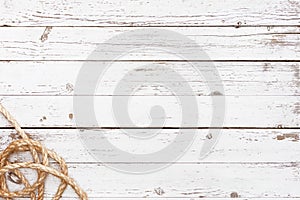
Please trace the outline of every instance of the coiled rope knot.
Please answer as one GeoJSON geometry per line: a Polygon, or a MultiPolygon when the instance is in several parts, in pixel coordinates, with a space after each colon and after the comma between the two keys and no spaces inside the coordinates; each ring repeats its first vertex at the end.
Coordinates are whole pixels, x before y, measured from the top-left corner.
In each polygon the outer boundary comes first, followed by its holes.
{"type": "Polygon", "coordinates": [[[76,183],[73,179],[68,176],[68,169],[64,160],[54,152],[45,148],[40,142],[30,139],[14,118],[11,115],[0,103],[0,111],[3,115],[14,127],[21,138],[10,143],[4,151],[0,153],[0,197],[4,198],[8,200],[15,198],[25,197],[29,197],[33,200],[43,200],[45,192],[45,183],[46,177],[50,174],[60,179],[61,182],[52,200],[59,200],[66,189],[68,185],[72,187],[81,200],[88,200],[87,195],[76,183]],[[28,150],[32,156],[32,161],[24,162],[17,162],[11,163],[9,160],[10,156],[19,152],[26,152],[28,150]],[[37,181],[32,185],[21,172],[20,170],[25,168],[32,169],[37,171],[37,181]],[[9,191],[7,177],[10,180],[18,184],[22,184],[24,186],[22,190],[18,191],[9,191]],[[54,169],[49,166],[49,159],[54,160],[60,166],[58,170],[54,169]]]}

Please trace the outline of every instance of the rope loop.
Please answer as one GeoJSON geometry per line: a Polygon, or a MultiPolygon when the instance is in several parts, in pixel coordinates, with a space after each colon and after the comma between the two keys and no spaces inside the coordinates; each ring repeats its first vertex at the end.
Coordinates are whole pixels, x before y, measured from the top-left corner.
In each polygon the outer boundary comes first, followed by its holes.
{"type": "Polygon", "coordinates": [[[87,195],[77,184],[73,179],[68,176],[68,168],[63,158],[59,156],[54,152],[45,148],[40,142],[30,139],[18,123],[6,109],[5,109],[0,102],[0,112],[10,123],[15,129],[21,138],[10,143],[3,152],[0,152],[0,197],[10,200],[14,198],[18,198],[29,197],[33,200],[43,200],[45,195],[45,181],[48,175],[52,175],[60,179],[61,182],[52,200],[59,200],[68,186],[71,186],[81,200],[88,200],[87,195]],[[11,163],[9,159],[11,155],[23,152],[30,152],[32,157],[32,161],[11,163]],[[21,172],[20,169],[27,169],[37,170],[37,181],[32,185],[21,172]],[[18,191],[10,191],[8,187],[7,180],[24,186],[22,190],[18,191]],[[49,159],[55,161],[59,166],[59,170],[51,168],[49,164],[49,159]]]}

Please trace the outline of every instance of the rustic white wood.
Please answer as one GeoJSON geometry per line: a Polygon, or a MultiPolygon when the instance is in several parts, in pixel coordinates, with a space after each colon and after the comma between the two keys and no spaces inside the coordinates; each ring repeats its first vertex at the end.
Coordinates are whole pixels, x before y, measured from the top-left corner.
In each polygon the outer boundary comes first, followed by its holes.
{"type": "MultiPolygon", "coordinates": [[[[278,129],[270,130],[259,129],[257,130],[234,130],[222,130],[217,144],[210,154],[204,159],[199,158],[201,148],[206,137],[209,132],[208,130],[198,130],[195,132],[196,136],[192,144],[179,160],[173,162],[184,164],[209,163],[225,163],[229,164],[246,163],[266,163],[289,162],[300,162],[299,133],[299,129],[291,130],[278,129]]],[[[173,142],[178,145],[181,143],[173,139],[179,134],[178,130],[159,130],[158,135],[148,140],[135,139],[124,134],[124,130],[115,130],[111,129],[99,130],[72,130],[52,129],[42,130],[30,129],[25,131],[34,139],[39,141],[49,149],[55,150],[58,154],[63,156],[68,163],[99,163],[103,160],[96,160],[91,153],[96,152],[97,148],[88,151],[83,143],[83,139],[90,140],[97,140],[101,145],[104,139],[99,136],[102,135],[116,148],[129,152],[136,152],[148,154],[158,151],[173,142]]],[[[2,150],[12,141],[17,138],[16,133],[11,130],[2,130],[0,138],[0,150],[2,150]]],[[[149,164],[158,162],[160,160],[142,160],[139,162],[149,163],[149,164]]],[[[111,149],[106,149],[102,157],[110,155],[111,149]]],[[[25,157],[18,156],[18,161],[24,161],[29,158],[25,157]]],[[[127,160],[120,160],[115,162],[131,163],[133,161],[127,160]]],[[[185,134],[193,134],[192,130],[185,134]]],[[[143,133],[148,130],[138,130],[143,133]]]]}
{"type": "MultiPolygon", "coordinates": [[[[196,197],[191,198],[193,199],[210,200],[217,200],[221,198],[212,198],[196,197]]],[[[275,198],[267,198],[261,197],[259,198],[251,198],[251,200],[271,200],[275,198]]],[[[115,200],[124,200],[133,199],[131,196],[131,198],[122,197],[120,198],[112,198],[115,200]]],[[[164,200],[175,200],[179,198],[172,198],[166,197],[168,198],[160,197],[159,198],[159,199],[164,200]]],[[[91,199],[106,199],[102,197],[94,197],[92,198],[88,198],[91,199]]],[[[72,199],[75,197],[63,197],[62,200],[67,199],[72,199]]],[[[276,197],[276,200],[285,200],[288,198],[280,198],[276,197]]],[[[250,198],[245,198],[239,197],[240,200],[247,200],[250,198]]],[[[143,200],[146,198],[133,198],[137,200],[143,200]]],[[[182,197],[179,199],[191,199],[190,197],[184,198],[186,197],[182,197]]],[[[227,200],[231,199],[232,200],[231,196],[230,198],[223,198],[221,199],[227,200]]],[[[47,197],[44,199],[52,199],[48,197],[47,197]]],[[[298,200],[298,198],[294,198],[292,199],[296,199],[298,200]]],[[[232,194],[235,195],[235,193],[232,194]]],[[[108,197],[107,199],[109,199],[108,197]]],[[[149,199],[151,199],[150,197],[149,199]]]]}
{"type": "MultiPolygon", "coordinates": [[[[299,95],[300,78],[299,76],[300,66],[298,62],[287,63],[283,62],[275,63],[265,62],[261,63],[253,62],[238,63],[234,62],[216,62],[214,64],[220,75],[224,88],[224,96],[230,96],[234,95],[243,96],[282,96],[299,95]]],[[[18,95],[27,96],[37,96],[41,95],[50,96],[63,96],[65,95],[70,96],[74,95],[74,89],[79,72],[84,62],[59,62],[52,61],[48,62],[0,62],[0,96],[14,96],[18,95]]],[[[107,67],[107,70],[103,76],[99,77],[101,84],[94,94],[88,93],[82,93],[79,95],[119,95],[114,90],[119,81],[127,74],[144,66],[145,70],[149,69],[149,62],[117,62],[107,67]]],[[[205,96],[209,96],[213,93],[207,87],[207,81],[215,85],[220,84],[214,80],[206,80],[197,73],[190,63],[180,62],[156,62],[155,73],[167,73],[166,68],[174,70],[183,77],[193,90],[195,95],[205,96]]],[[[162,96],[174,95],[165,88],[154,84],[150,87],[142,87],[144,83],[128,79],[124,81],[133,85],[133,87],[127,89],[127,94],[149,96],[153,95],[162,96]],[[135,93],[131,93],[134,89],[135,93]]],[[[171,83],[176,88],[180,89],[180,81],[166,74],[166,80],[161,80],[162,85],[166,82],[171,83]]],[[[203,72],[210,69],[205,64],[201,63],[203,72]]],[[[152,70],[146,73],[155,78],[152,70]]],[[[182,89],[180,95],[189,94],[182,89]]]]}
{"type": "MultiPolygon", "coordinates": [[[[133,200],[131,199],[139,200],[143,200],[146,198],[137,198],[133,197],[129,198],[124,197],[118,198],[112,198],[106,197],[108,198],[102,197],[89,197],[89,199],[95,199],[100,200],[98,199],[105,200],[112,200],[110,199],[119,200],[133,200]]],[[[272,198],[267,198],[261,197],[259,198],[251,198],[251,200],[285,200],[288,198],[278,198],[280,197],[272,198]]],[[[212,198],[194,197],[191,199],[211,200],[218,200],[221,198],[212,198]]],[[[157,199],[162,200],[175,200],[179,198],[177,198],[161,197],[158,198],[157,199]]],[[[74,197],[62,197],[61,200],[72,199],[74,199],[74,197]]],[[[240,200],[247,200],[250,198],[245,198],[239,197],[240,200]]],[[[228,200],[232,200],[231,196],[230,198],[223,198],[221,199],[228,200]]],[[[192,198],[186,197],[188,198],[182,197],[179,199],[190,199],[192,198]]],[[[52,199],[51,197],[47,197],[44,199],[48,200],[52,199]]],[[[300,198],[291,198],[294,200],[299,200],[300,198]]],[[[16,198],[16,200],[24,200],[21,198],[16,198]]],[[[150,199],[155,199],[157,198],[149,198],[150,199]]],[[[233,196],[235,194],[234,192],[233,196]]]]}
{"type": "MultiPolygon", "coordinates": [[[[300,96],[228,96],[226,98],[224,127],[295,127],[299,126],[299,102],[300,96]]],[[[23,96],[19,97],[2,97],[2,102],[18,120],[22,126],[29,127],[76,127],[75,116],[71,119],[69,114],[74,114],[73,103],[73,97],[69,96],[23,96]]],[[[152,107],[157,105],[162,107],[165,111],[166,115],[165,123],[164,127],[190,127],[186,124],[182,124],[181,113],[181,105],[177,98],[172,96],[136,96],[131,98],[128,105],[128,112],[134,124],[141,127],[148,127],[151,121],[150,115],[150,111],[152,107]]],[[[120,124],[116,121],[112,108],[112,96],[95,96],[97,97],[82,96],[81,98],[94,98],[95,112],[98,122],[97,124],[81,124],[81,126],[96,127],[126,127],[130,125],[126,124],[120,124]]],[[[200,127],[209,127],[211,123],[212,109],[211,97],[207,96],[197,96],[196,99],[198,105],[199,121],[196,125],[200,127]]],[[[1,127],[8,127],[6,120],[1,117],[1,127]]],[[[156,120],[163,120],[157,116],[156,120]]],[[[217,96],[214,98],[223,98],[217,96]]]]}
{"type": "Polygon", "coordinates": [[[58,26],[187,26],[216,25],[220,26],[229,25],[237,25],[239,21],[243,25],[299,25],[299,19],[300,7],[298,1],[294,0],[287,1],[283,0],[268,0],[260,1],[256,0],[252,1],[242,0],[219,1],[215,0],[208,1],[202,0],[167,0],[163,1],[155,0],[149,1],[135,0],[126,1],[118,0],[106,1],[96,0],[92,1],[78,0],[73,0],[69,1],[63,0],[58,1],[52,0],[48,1],[28,0],[19,1],[17,0],[4,0],[1,10],[1,18],[0,16],[1,25],[24,26],[43,26],[47,25],[58,26]]]}
{"type": "MultiPolygon", "coordinates": [[[[131,199],[139,200],[143,200],[146,198],[132,198],[134,197],[128,198],[124,197],[116,198],[112,198],[106,197],[108,198],[102,197],[93,197],[88,199],[95,199],[100,200],[98,199],[105,200],[112,200],[110,199],[119,200],[133,200],[131,199]]],[[[251,198],[251,200],[285,200],[288,198],[277,198],[279,197],[273,198],[267,198],[261,197],[263,198],[251,198]]],[[[195,198],[195,196],[193,199],[210,200],[218,200],[221,198],[207,198],[199,197],[195,198]]],[[[179,198],[160,197],[157,199],[161,200],[175,200],[179,198]]],[[[74,199],[74,197],[62,197],[61,200],[72,199],[74,199]]],[[[247,200],[250,198],[243,198],[239,197],[240,200],[247,200]]],[[[47,197],[43,199],[50,200],[53,198],[49,197],[47,197]]],[[[223,198],[221,199],[228,200],[232,200],[232,198],[223,198]]],[[[179,199],[190,199],[192,198],[186,197],[188,198],[183,197],[179,199]]],[[[294,200],[299,200],[300,198],[291,198],[294,200]]],[[[16,198],[16,200],[24,200],[21,198],[16,198]]],[[[148,198],[151,199],[155,199],[157,198],[148,198]]]]}
{"type": "MultiPolygon", "coordinates": [[[[278,198],[280,197],[273,198],[269,198],[261,197],[259,198],[251,198],[251,200],[285,200],[288,198],[278,198]]],[[[133,199],[138,200],[143,200],[146,198],[126,198],[120,197],[122,198],[113,198],[115,200],[129,200],[133,199]]],[[[212,198],[194,197],[193,199],[210,200],[218,200],[221,198],[212,198]]],[[[164,200],[175,200],[179,198],[160,197],[157,199],[164,200]]],[[[99,199],[103,200],[110,199],[108,200],[112,199],[112,198],[94,197],[88,199],[99,199]]],[[[68,199],[74,199],[74,197],[62,197],[61,199],[63,200],[68,199]]],[[[239,197],[240,200],[247,200],[250,198],[245,198],[239,197]]],[[[228,200],[232,200],[232,198],[223,198],[221,199],[228,200]]],[[[188,198],[182,197],[179,199],[190,199],[192,198],[186,197],[188,198]]],[[[300,198],[291,198],[294,200],[299,200],[300,198]]],[[[44,199],[52,199],[48,197],[47,197],[44,199]]],[[[21,200],[19,199],[17,198],[17,200],[21,200]]],[[[151,199],[155,199],[157,198],[153,198],[151,199]]]]}
{"type": "MultiPolygon", "coordinates": [[[[112,197],[155,198],[166,197],[181,198],[196,198],[200,197],[229,198],[233,191],[244,198],[258,197],[279,198],[299,197],[299,168],[298,164],[288,163],[280,163],[276,164],[174,164],[160,171],[154,173],[139,175],[122,173],[115,171],[100,164],[69,164],[70,175],[77,178],[81,185],[88,193],[91,198],[96,197],[112,198],[112,197]],[[164,190],[164,193],[154,192],[158,190],[164,190]]],[[[48,185],[47,190],[47,197],[51,197],[55,190],[58,184],[58,179],[50,177],[47,180],[48,185]]],[[[69,197],[75,197],[74,192],[70,189],[65,192],[64,196],[69,197]]],[[[34,178],[32,173],[30,179],[33,180],[34,178]]]]}
{"type": "MultiPolygon", "coordinates": [[[[113,27],[109,28],[89,27],[54,27],[49,34],[47,28],[45,36],[45,27],[27,28],[14,28],[2,27],[0,30],[0,40],[2,47],[0,50],[0,60],[86,60],[90,54],[94,51],[97,46],[101,45],[98,50],[104,51],[108,54],[113,53],[124,53],[121,49],[122,45],[107,42],[107,40],[119,34],[129,31],[140,29],[128,27],[117,28],[113,27]]],[[[212,60],[299,60],[300,55],[299,34],[300,27],[276,27],[269,29],[266,27],[245,27],[237,29],[232,27],[211,27],[207,28],[197,27],[164,27],[158,29],[163,29],[177,32],[195,41],[212,60]]],[[[124,60],[181,60],[183,59],[173,54],[164,52],[164,44],[158,43],[153,45],[157,48],[146,49],[148,48],[138,49],[141,47],[146,47],[154,41],[147,41],[136,38],[140,43],[127,44],[127,39],[124,41],[127,47],[136,48],[119,59],[124,60]]],[[[197,47],[190,46],[188,51],[182,51],[182,57],[186,54],[190,55],[189,60],[202,60],[197,56],[191,58],[193,51],[199,51],[197,47]]],[[[99,57],[95,60],[105,60],[108,58],[99,57]]],[[[176,48],[184,49],[184,47],[173,46],[176,48]]]]}
{"type": "MultiPolygon", "coordinates": [[[[120,0],[47,0],[2,0],[0,7],[0,100],[32,137],[63,156],[70,166],[70,173],[89,194],[90,199],[171,199],[184,199],[227,200],[237,197],[244,200],[300,199],[299,177],[300,150],[299,146],[300,98],[299,92],[300,84],[299,72],[300,44],[300,2],[296,0],[266,0],[262,1],[230,0],[221,1],[217,0],[153,0],[149,1],[135,0],[124,1],[120,0]],[[115,86],[123,76],[133,68],[153,63],[162,67],[156,72],[165,73],[163,67],[169,67],[178,71],[190,85],[195,94],[199,109],[199,123],[185,134],[191,134],[197,127],[195,141],[180,159],[161,171],[140,175],[122,173],[112,170],[107,164],[93,158],[84,147],[81,138],[96,139],[95,134],[103,134],[115,146],[130,152],[150,153],[171,143],[179,132],[177,128],[181,126],[181,107],[175,96],[163,87],[140,87],[133,93],[128,108],[131,119],[139,126],[141,133],[149,132],[150,114],[151,106],[160,105],[165,109],[167,117],[165,125],[167,129],[160,130],[156,137],[143,141],[127,137],[119,126],[127,128],[128,124],[118,124],[113,114],[111,102],[118,94],[114,92],[115,86]],[[100,88],[94,94],[84,93],[81,98],[94,97],[98,124],[76,124],[73,103],[74,89],[79,69],[96,47],[102,45],[99,50],[108,53],[121,53],[120,45],[105,42],[112,37],[142,27],[174,31],[194,40],[208,55],[214,63],[222,78],[225,92],[221,94],[217,91],[209,91],[203,79],[193,73],[189,63],[174,55],[163,51],[167,44],[160,43],[153,49],[138,49],[142,46],[148,46],[149,42],[143,40],[142,44],[125,44],[137,49],[123,56],[109,68],[100,88]],[[220,139],[210,155],[203,160],[199,160],[200,151],[209,131],[211,116],[211,95],[224,95],[226,99],[226,116],[220,139]],[[93,130],[87,130],[88,127],[98,128],[93,130]]],[[[18,138],[4,118],[0,116],[0,151],[4,149],[10,141],[18,138]]],[[[127,160],[118,160],[110,165],[137,165],[147,167],[160,164],[154,160],[133,163],[127,160]]],[[[47,181],[47,200],[51,197],[58,183],[57,179],[50,177],[47,181]]],[[[18,161],[31,159],[28,154],[11,156],[18,161]]],[[[68,190],[63,199],[75,199],[74,191],[68,190]]],[[[208,61],[198,57],[189,58],[192,63],[208,61]]],[[[25,174],[33,182],[35,174],[25,169],[25,174]]],[[[173,77],[169,77],[174,87],[180,87],[178,81],[173,77]]],[[[89,61],[105,61],[105,57],[100,57],[89,61]]],[[[192,53],[185,51],[182,56],[192,53]]],[[[179,96],[185,95],[184,91],[179,96]]]]}

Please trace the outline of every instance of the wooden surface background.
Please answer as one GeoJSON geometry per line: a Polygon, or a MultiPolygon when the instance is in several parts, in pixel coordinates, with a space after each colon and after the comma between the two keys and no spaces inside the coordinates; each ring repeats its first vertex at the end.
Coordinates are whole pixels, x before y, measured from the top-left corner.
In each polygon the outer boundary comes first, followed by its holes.
{"type": "MultiPolygon", "coordinates": [[[[91,199],[187,199],[203,198],[212,200],[236,197],[243,199],[300,199],[300,147],[299,143],[300,115],[300,0],[265,0],[261,1],[231,0],[155,0],[151,1],[133,0],[124,1],[120,0],[2,0],[0,8],[0,101],[18,120],[31,136],[57,152],[65,158],[70,167],[70,173],[87,192],[91,199]],[[153,173],[140,175],[124,174],[106,167],[104,163],[95,160],[86,150],[78,137],[78,131],[84,132],[86,127],[77,127],[74,118],[73,103],[74,87],[79,70],[89,55],[98,45],[118,34],[141,27],[165,29],[175,31],[188,37],[200,45],[213,61],[223,81],[226,100],[226,116],[221,138],[211,154],[204,161],[198,158],[202,144],[210,124],[211,94],[207,89],[204,81],[190,74],[186,79],[197,96],[201,120],[195,128],[198,137],[181,159],[163,170],[153,173]]],[[[93,125],[95,133],[103,133],[115,144],[126,142],[118,125],[114,121],[110,105],[115,85],[118,81],[117,77],[125,74],[128,66],[137,67],[152,62],[184,72],[189,62],[205,62],[197,59],[188,61],[178,60],[170,55],[154,50],[150,52],[132,53],[113,64],[111,76],[106,77],[105,86],[94,94],[79,94],[83,97],[93,95],[100,111],[96,118],[101,119],[101,126],[97,124],[93,125]]],[[[135,108],[130,111],[136,123],[145,132],[149,129],[147,115],[152,102],[157,102],[167,108],[166,128],[161,131],[157,137],[140,149],[141,153],[154,151],[156,147],[165,146],[179,131],[171,128],[180,126],[177,115],[180,115],[173,95],[161,88],[154,86],[139,91],[132,97],[136,103],[135,108]]],[[[0,149],[3,150],[15,137],[15,133],[1,116],[0,121],[0,149]]],[[[55,178],[48,178],[47,183],[47,197],[51,197],[58,182],[55,178]]],[[[156,161],[135,163],[122,161],[110,164],[127,165],[157,165],[156,161]]],[[[76,195],[69,189],[63,198],[73,199],[76,195]]],[[[113,52],[118,50],[113,44],[105,43],[113,52]]],[[[108,62],[100,59],[87,62],[108,62]]],[[[177,85],[178,81],[174,79],[171,84],[177,85]]]]}

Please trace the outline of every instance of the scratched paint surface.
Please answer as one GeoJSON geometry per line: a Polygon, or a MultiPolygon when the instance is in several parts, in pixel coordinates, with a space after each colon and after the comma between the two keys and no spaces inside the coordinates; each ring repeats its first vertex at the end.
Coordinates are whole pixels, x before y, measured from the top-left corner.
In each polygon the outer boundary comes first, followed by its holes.
{"type": "MultiPolygon", "coordinates": [[[[70,168],[70,174],[89,194],[90,199],[201,199],[229,199],[233,198],[248,199],[300,199],[300,148],[299,144],[300,124],[300,0],[274,0],[254,1],[238,0],[213,1],[195,0],[153,1],[131,0],[127,1],[115,0],[110,1],[96,0],[47,1],[37,0],[2,0],[0,10],[0,101],[18,120],[32,138],[38,140],[64,157],[70,168]],[[183,60],[162,50],[166,48],[187,48],[158,43],[154,49],[140,48],[154,43],[142,37],[136,37],[137,43],[114,44],[106,41],[115,36],[144,28],[174,31],[194,41],[195,45],[189,47],[189,51],[183,51],[183,56],[188,56],[197,51],[197,45],[201,47],[211,60],[205,60],[194,57],[188,60],[183,60]],[[194,94],[199,111],[199,122],[193,126],[181,123],[182,110],[177,98],[188,97],[189,93],[183,89],[182,81],[175,76],[170,76],[159,83],[135,88],[142,81],[123,77],[131,73],[141,72],[140,67],[155,63],[156,68],[143,72],[155,80],[155,74],[167,74],[169,68],[182,75],[194,94]],[[122,152],[111,148],[86,147],[83,140],[97,141],[101,144],[108,141],[115,146],[134,155],[153,153],[173,143],[179,147],[189,139],[176,140],[182,126],[186,128],[185,135],[196,134],[189,148],[178,151],[182,156],[174,161],[162,161],[159,156],[150,160],[142,157],[137,163],[130,157],[122,157],[122,152]],[[76,93],[76,79],[85,61],[96,65],[112,63],[95,91],[76,93]],[[213,117],[213,105],[211,99],[226,98],[224,127],[214,127],[222,133],[215,147],[205,159],[199,159],[201,148],[210,137],[210,122],[213,117]],[[117,123],[112,107],[113,99],[124,95],[114,91],[120,80],[129,85],[125,90],[130,97],[127,110],[136,127],[127,122],[117,123]],[[93,97],[97,123],[82,123],[79,128],[74,104],[74,94],[83,99],[93,97]],[[224,91],[210,91],[206,85],[219,86],[215,79],[206,80],[190,68],[191,64],[202,64],[205,71],[210,71],[209,65],[212,61],[222,80],[224,91]],[[97,51],[118,55],[125,46],[139,50],[130,52],[113,63],[109,60],[87,58],[100,44],[103,48],[97,51]],[[162,164],[167,167],[155,172],[137,175],[114,170],[114,166],[121,168],[147,168],[162,164]],[[142,140],[125,134],[127,129],[144,135],[157,131],[156,136],[142,140]],[[151,116],[151,108],[156,105],[164,107],[165,116],[151,116]],[[164,120],[164,127],[148,127],[152,120],[164,120]],[[113,162],[102,162],[94,157],[93,153],[113,160],[113,162]],[[170,92],[163,84],[180,91],[180,96],[170,92]]],[[[0,117],[0,151],[17,137],[4,118],[0,117]]],[[[46,199],[51,199],[59,181],[50,176],[47,180],[46,199]]],[[[25,161],[31,158],[26,153],[12,156],[12,161],[25,161]]],[[[74,199],[76,195],[72,190],[66,190],[63,199],[74,199]]],[[[25,174],[32,183],[36,177],[33,172],[24,170],[25,174]]],[[[21,186],[10,183],[11,189],[17,189],[21,186]]]]}

